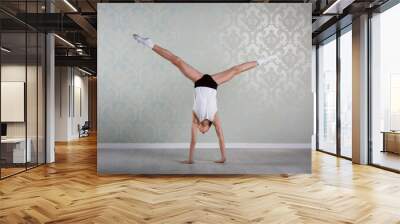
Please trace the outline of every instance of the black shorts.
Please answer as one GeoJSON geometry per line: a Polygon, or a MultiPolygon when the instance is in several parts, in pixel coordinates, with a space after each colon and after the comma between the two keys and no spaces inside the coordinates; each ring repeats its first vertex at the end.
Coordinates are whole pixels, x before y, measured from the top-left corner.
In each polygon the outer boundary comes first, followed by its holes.
{"type": "Polygon", "coordinates": [[[215,89],[217,89],[218,85],[212,77],[213,76],[207,75],[209,74],[204,74],[202,77],[195,82],[195,88],[198,87],[202,86],[203,87],[207,87],[215,89]]]}

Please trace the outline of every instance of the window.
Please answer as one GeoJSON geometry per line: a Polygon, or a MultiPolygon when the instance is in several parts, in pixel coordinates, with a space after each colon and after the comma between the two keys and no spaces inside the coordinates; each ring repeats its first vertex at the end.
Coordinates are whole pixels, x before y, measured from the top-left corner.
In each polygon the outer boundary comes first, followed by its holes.
{"type": "Polygon", "coordinates": [[[326,43],[321,44],[318,49],[318,76],[318,120],[319,118],[318,127],[318,149],[332,153],[336,153],[336,41],[335,36],[329,39],[326,43]]]}
{"type": "Polygon", "coordinates": [[[340,150],[341,155],[350,158],[352,157],[352,37],[351,26],[349,26],[343,33],[340,37],[340,123],[340,141],[341,145],[340,150]]]}
{"type": "Polygon", "coordinates": [[[400,33],[397,27],[400,20],[400,5],[397,5],[379,14],[375,14],[371,20],[372,47],[371,52],[372,63],[371,82],[371,109],[370,113],[372,123],[371,128],[372,147],[370,156],[373,164],[397,170],[400,170],[400,76],[400,65],[399,61],[400,43],[400,33]]]}
{"type": "MultiPolygon", "coordinates": [[[[2,137],[0,147],[0,178],[4,178],[11,175],[18,173],[45,163],[45,61],[46,57],[45,46],[45,35],[39,31],[27,26],[23,23],[18,21],[6,14],[0,12],[0,17],[10,22],[0,24],[0,42],[1,50],[0,65],[1,99],[0,97],[1,127],[2,137]]],[[[24,13],[42,13],[43,9],[44,1],[24,2],[1,2],[0,6],[18,6],[13,8],[22,15],[24,13]]]]}

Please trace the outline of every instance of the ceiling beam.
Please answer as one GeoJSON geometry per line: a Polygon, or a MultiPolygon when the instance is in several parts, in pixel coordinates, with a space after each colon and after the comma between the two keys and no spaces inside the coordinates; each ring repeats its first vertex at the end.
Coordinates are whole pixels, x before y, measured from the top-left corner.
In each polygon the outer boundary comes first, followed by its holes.
{"type": "Polygon", "coordinates": [[[95,71],[96,70],[97,62],[96,58],[95,57],[87,56],[55,56],[55,65],[58,66],[79,66],[86,67],[90,68],[95,71]]]}
{"type": "MultiPolygon", "coordinates": [[[[72,13],[74,14],[68,14],[67,16],[83,29],[88,36],[91,37],[88,39],[94,40],[98,39],[97,38],[97,30],[89,23],[87,19],[80,14],[72,13]]],[[[93,46],[96,46],[97,42],[96,41],[92,41],[90,44],[93,46]]],[[[89,41],[91,40],[87,40],[89,41]]]]}
{"type": "Polygon", "coordinates": [[[355,1],[356,0],[337,0],[333,2],[329,5],[328,6],[327,8],[323,10],[323,14],[342,14],[344,10],[345,9],[355,1]]]}

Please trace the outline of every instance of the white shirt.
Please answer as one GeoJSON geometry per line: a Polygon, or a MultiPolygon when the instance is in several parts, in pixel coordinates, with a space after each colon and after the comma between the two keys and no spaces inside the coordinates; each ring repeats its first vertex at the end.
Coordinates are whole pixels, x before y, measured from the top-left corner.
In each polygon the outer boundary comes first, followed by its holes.
{"type": "Polygon", "coordinates": [[[214,117],[217,111],[217,90],[212,88],[200,86],[195,88],[194,97],[194,101],[193,110],[197,116],[200,122],[206,119],[212,121],[214,120],[214,117]]]}

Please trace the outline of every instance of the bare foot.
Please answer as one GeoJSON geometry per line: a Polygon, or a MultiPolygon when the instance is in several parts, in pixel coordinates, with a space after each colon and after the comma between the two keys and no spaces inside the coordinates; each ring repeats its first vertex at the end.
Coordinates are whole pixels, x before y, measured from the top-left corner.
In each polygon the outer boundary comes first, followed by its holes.
{"type": "Polygon", "coordinates": [[[195,162],[192,160],[184,160],[186,161],[181,161],[181,163],[186,164],[192,164],[195,162]]]}
{"type": "Polygon", "coordinates": [[[225,163],[226,159],[224,158],[219,160],[213,161],[216,163],[225,163]]]}

